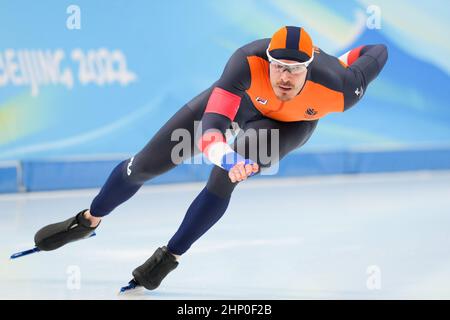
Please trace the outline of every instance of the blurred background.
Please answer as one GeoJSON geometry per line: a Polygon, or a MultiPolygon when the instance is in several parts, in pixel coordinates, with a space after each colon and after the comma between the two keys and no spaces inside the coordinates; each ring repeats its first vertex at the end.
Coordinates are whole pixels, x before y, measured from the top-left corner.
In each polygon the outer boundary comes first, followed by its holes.
{"type": "MultiPolygon", "coordinates": [[[[289,174],[353,173],[358,172],[450,168],[450,118],[449,99],[450,45],[443,32],[449,28],[449,12],[447,1],[348,1],[337,3],[326,1],[255,1],[214,1],[198,0],[176,1],[43,1],[35,2],[2,0],[0,17],[0,158],[2,162],[0,191],[10,192],[99,186],[115,162],[139,151],[159,128],[180,108],[193,97],[216,81],[231,54],[239,47],[256,39],[270,37],[281,25],[297,25],[305,27],[322,50],[337,56],[361,44],[385,43],[389,50],[389,60],[378,79],[371,84],[363,100],[348,112],[329,115],[321,120],[312,138],[298,153],[305,153],[306,164],[296,169],[286,160],[289,174]]],[[[176,172],[156,181],[164,182],[197,180],[206,178],[204,170],[192,170],[177,168],[176,172]]]]}
{"type": "Polygon", "coordinates": [[[236,49],[256,39],[268,38],[283,25],[303,26],[323,51],[338,56],[359,45],[381,43],[387,45],[390,58],[378,78],[370,85],[363,99],[347,112],[323,117],[309,142],[283,159],[275,176],[258,176],[240,184],[226,215],[183,258],[183,267],[170,276],[160,290],[138,296],[147,299],[204,299],[395,298],[450,298],[449,224],[450,188],[450,43],[447,35],[450,25],[450,6],[447,0],[412,1],[366,0],[331,1],[319,0],[187,0],[168,1],[80,0],[0,0],[0,194],[0,262],[1,298],[50,299],[117,298],[116,291],[129,280],[131,271],[174,234],[188,207],[205,183],[212,165],[184,164],[151,181],[134,197],[116,209],[94,239],[77,242],[55,252],[41,253],[16,261],[6,261],[11,253],[32,247],[34,232],[47,223],[60,221],[88,206],[116,164],[136,153],[179,108],[218,79],[229,57],[236,49]],[[83,279],[81,288],[72,282],[74,269],[83,279]]]}

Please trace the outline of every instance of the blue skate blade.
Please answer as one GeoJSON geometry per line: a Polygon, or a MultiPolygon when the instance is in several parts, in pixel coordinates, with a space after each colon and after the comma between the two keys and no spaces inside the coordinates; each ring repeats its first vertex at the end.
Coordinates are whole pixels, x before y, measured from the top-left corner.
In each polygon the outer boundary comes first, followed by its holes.
{"type": "Polygon", "coordinates": [[[121,293],[125,293],[126,292],[137,288],[138,287],[139,287],[138,283],[133,279],[130,281],[129,281],[128,285],[121,288],[119,294],[121,293]]]}
{"type": "MultiPolygon", "coordinates": [[[[9,257],[11,258],[9,259],[14,259],[18,258],[35,253],[41,251],[39,248],[35,247],[34,248],[27,250],[15,253],[9,257]]],[[[96,236],[96,233],[94,231],[88,238],[95,236],[96,236]]]]}
{"type": "Polygon", "coordinates": [[[25,256],[31,254],[41,251],[39,248],[35,247],[34,248],[27,250],[16,253],[12,255],[11,255],[10,259],[14,259],[25,256]]]}

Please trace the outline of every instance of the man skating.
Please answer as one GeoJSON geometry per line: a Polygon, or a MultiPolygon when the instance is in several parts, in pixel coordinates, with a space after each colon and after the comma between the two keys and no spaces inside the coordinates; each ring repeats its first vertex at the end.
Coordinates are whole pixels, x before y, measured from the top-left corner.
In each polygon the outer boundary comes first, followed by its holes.
{"type": "Polygon", "coordinates": [[[288,26],[280,29],[269,39],[256,40],[236,50],[229,60],[219,80],[180,109],[168,120],[142,150],[132,157],[121,162],[113,170],[97,196],[93,200],[89,209],[82,210],[74,217],[63,222],[46,226],[35,234],[35,245],[41,250],[54,250],[68,243],[91,236],[99,225],[101,220],[119,205],[132,197],[146,181],[166,172],[187,159],[201,152],[214,164],[205,187],[193,201],[177,231],[164,247],[158,248],[146,262],[134,270],[132,286],[139,285],[151,290],[157,288],[168,273],[177,267],[180,256],[222,217],[228,206],[233,191],[238,183],[272,166],[292,151],[300,147],[308,141],[316,127],[319,119],[331,112],[342,112],[354,106],[363,96],[369,83],[377,77],[387,60],[387,48],[381,44],[361,46],[350,51],[338,59],[313,46],[311,38],[303,28],[288,26]],[[186,129],[192,137],[191,150],[174,161],[172,151],[178,142],[171,139],[172,133],[178,129],[186,129]],[[231,146],[226,143],[225,133],[234,121],[242,130],[231,146]],[[277,146],[277,155],[271,158],[271,162],[263,161],[259,147],[264,146],[269,151],[275,142],[277,146]],[[258,143],[252,144],[244,133],[252,130],[266,130],[269,134],[257,135],[258,143]],[[278,139],[274,142],[270,130],[276,130],[278,139]]]}

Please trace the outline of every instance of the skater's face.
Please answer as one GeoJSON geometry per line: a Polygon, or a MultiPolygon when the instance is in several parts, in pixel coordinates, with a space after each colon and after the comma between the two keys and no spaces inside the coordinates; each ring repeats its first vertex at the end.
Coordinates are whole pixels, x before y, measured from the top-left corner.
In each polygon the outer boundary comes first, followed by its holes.
{"type": "MultiPolygon", "coordinates": [[[[270,63],[270,81],[277,98],[283,101],[288,101],[294,98],[299,93],[303,86],[305,82],[307,71],[306,67],[299,70],[294,70],[293,72],[275,63],[270,63]]],[[[296,61],[288,60],[279,60],[279,61],[290,64],[291,63],[296,63],[296,61]]]]}

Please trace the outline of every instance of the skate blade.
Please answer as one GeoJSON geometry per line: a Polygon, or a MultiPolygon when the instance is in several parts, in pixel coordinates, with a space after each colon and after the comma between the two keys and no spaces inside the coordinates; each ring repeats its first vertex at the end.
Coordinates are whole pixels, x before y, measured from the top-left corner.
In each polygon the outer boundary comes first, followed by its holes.
{"type": "Polygon", "coordinates": [[[92,234],[85,238],[90,238],[96,236],[96,234],[94,231],[92,234]]]}
{"type": "MultiPolygon", "coordinates": [[[[10,258],[11,260],[19,258],[25,256],[42,251],[37,247],[34,247],[34,248],[27,250],[18,252],[11,255],[10,258]]],[[[88,238],[95,236],[96,236],[96,233],[94,231],[92,234],[87,237],[88,238]]]]}
{"type": "Polygon", "coordinates": [[[9,257],[11,258],[9,259],[15,259],[28,255],[41,251],[39,248],[35,247],[34,248],[27,250],[15,253],[9,257]]]}
{"type": "Polygon", "coordinates": [[[139,285],[133,278],[131,281],[129,281],[128,285],[121,288],[118,294],[121,295],[128,295],[136,293],[141,292],[144,290],[144,287],[139,285]]]}

